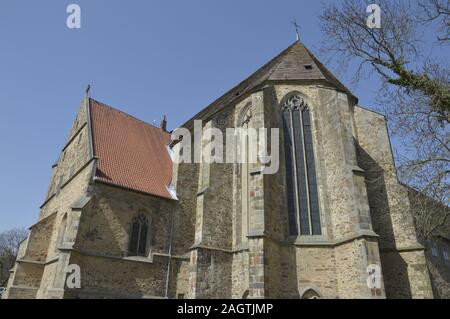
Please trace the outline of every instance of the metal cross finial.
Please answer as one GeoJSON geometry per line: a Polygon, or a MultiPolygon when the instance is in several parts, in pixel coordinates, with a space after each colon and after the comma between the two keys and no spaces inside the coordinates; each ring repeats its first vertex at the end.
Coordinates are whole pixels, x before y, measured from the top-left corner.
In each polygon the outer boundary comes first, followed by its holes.
{"type": "Polygon", "coordinates": [[[85,98],[89,98],[90,94],[91,85],[89,83],[85,90],[84,95],[85,98]]]}
{"type": "Polygon", "coordinates": [[[300,40],[299,31],[300,28],[295,19],[294,21],[290,22],[294,25],[296,32],[296,40],[298,41],[300,40]]]}

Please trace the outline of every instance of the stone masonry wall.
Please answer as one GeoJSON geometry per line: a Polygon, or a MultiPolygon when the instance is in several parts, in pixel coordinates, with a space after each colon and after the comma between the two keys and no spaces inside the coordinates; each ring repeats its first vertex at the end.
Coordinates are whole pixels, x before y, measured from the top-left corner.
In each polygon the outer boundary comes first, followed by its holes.
{"type": "Polygon", "coordinates": [[[232,264],[231,281],[231,293],[230,297],[234,299],[239,299],[248,297],[249,293],[249,258],[248,251],[241,251],[233,254],[232,264]]]}
{"type": "Polygon", "coordinates": [[[400,252],[394,251],[382,253],[382,263],[383,273],[385,280],[386,292],[387,298],[404,299],[412,299],[433,298],[429,274],[426,263],[424,263],[424,252],[420,250],[414,251],[406,251],[400,252]]]}
{"type": "Polygon", "coordinates": [[[198,171],[199,165],[197,164],[182,163],[178,164],[173,164],[177,166],[177,168],[173,173],[178,175],[174,178],[176,182],[175,186],[179,200],[176,211],[174,230],[174,237],[173,241],[175,254],[183,254],[187,252],[190,247],[194,244],[195,224],[195,216],[197,192],[198,171]]]}
{"type": "Polygon", "coordinates": [[[45,219],[31,228],[27,246],[22,258],[27,260],[34,261],[45,262],[47,259],[48,250],[50,243],[51,238],[55,227],[56,214],[54,214],[49,216],[45,219]]]}
{"type": "MultiPolygon", "coordinates": [[[[77,117],[66,145],[62,149],[60,156],[54,167],[53,166],[52,176],[47,197],[47,200],[59,192],[59,188],[64,186],[90,159],[89,148],[89,137],[87,121],[86,108],[85,104],[83,103],[80,108],[77,117]]],[[[47,209],[42,209],[40,219],[45,218],[49,213],[47,209]]]]}
{"type": "Polygon", "coordinates": [[[298,289],[299,297],[302,297],[304,293],[310,289],[312,289],[318,293],[324,298],[339,298],[338,287],[337,289],[338,283],[336,277],[336,262],[333,248],[323,247],[295,247],[295,258],[298,265],[297,271],[295,275],[298,283],[298,289]]]}
{"type": "Polygon", "coordinates": [[[197,248],[191,252],[190,269],[190,276],[189,280],[190,284],[190,298],[210,299],[225,298],[230,298],[231,294],[231,285],[232,255],[228,252],[217,250],[213,250],[201,248],[197,248]]]}
{"type": "Polygon", "coordinates": [[[169,246],[172,215],[175,203],[169,200],[165,200],[103,184],[97,183],[91,188],[92,199],[87,207],[83,209],[77,238],[75,248],[86,253],[119,257],[124,257],[128,256],[130,230],[133,220],[138,214],[143,213],[147,218],[149,222],[149,241],[151,249],[147,258],[152,259],[151,253],[163,253],[167,254],[169,246]]]}
{"type": "MultiPolygon", "coordinates": [[[[314,85],[297,85],[291,82],[291,85],[275,85],[276,102],[272,112],[274,120],[270,124],[282,128],[280,113],[280,105],[285,97],[293,92],[299,92],[307,102],[311,114],[313,139],[322,227],[322,236],[300,236],[292,242],[296,247],[296,259],[286,254],[281,268],[284,272],[282,276],[286,282],[296,278],[297,287],[285,286],[285,291],[279,294],[287,294],[290,298],[299,297],[310,288],[320,295],[332,298],[350,298],[355,296],[380,297],[372,294],[366,283],[367,274],[366,269],[370,262],[381,264],[375,253],[370,261],[365,250],[346,239],[364,236],[373,237],[367,194],[361,169],[358,165],[354,140],[353,110],[352,101],[345,95],[335,90],[314,85]],[[298,269],[294,273],[289,268],[298,269]],[[349,269],[354,272],[349,276],[349,269]],[[320,262],[322,258],[327,261],[320,262]]],[[[277,193],[276,204],[271,206],[271,211],[279,207],[278,211],[287,212],[285,193],[284,153],[280,154],[280,178],[269,177],[271,184],[266,192],[270,196],[277,193]],[[278,200],[283,196],[283,201],[278,200]]],[[[278,223],[276,214],[267,211],[265,216],[271,216],[266,225],[278,223]]],[[[378,248],[376,241],[369,244],[376,252],[378,248]]],[[[287,220],[284,216],[281,220],[287,230],[287,220]]],[[[279,148],[283,151],[283,142],[279,148]]],[[[276,264],[272,268],[277,269],[276,264]]]]}
{"type": "Polygon", "coordinates": [[[399,184],[386,125],[386,120],[384,116],[357,106],[354,115],[358,144],[358,163],[365,170],[366,184],[368,191],[369,202],[374,231],[380,235],[379,240],[383,273],[385,281],[386,293],[388,298],[428,298],[432,297],[430,282],[422,245],[418,243],[410,208],[407,191],[399,184]]]}
{"type": "MultiPolygon", "coordinates": [[[[31,228],[30,238],[24,258],[41,262],[39,276],[35,276],[34,284],[38,284],[39,289],[37,297],[45,297],[44,291],[49,290],[55,281],[55,277],[60,275],[53,271],[55,265],[51,261],[61,257],[64,253],[58,249],[62,243],[60,239],[65,237],[64,232],[68,230],[73,231],[77,226],[76,218],[71,217],[73,203],[80,198],[86,195],[92,170],[92,164],[89,152],[89,138],[87,130],[86,106],[83,101],[67,142],[62,151],[59,160],[53,168],[51,181],[47,198],[42,206],[38,223],[31,228]]],[[[27,274],[30,266],[17,267],[14,276],[18,280],[27,274]]],[[[18,284],[14,279],[10,284],[14,286],[18,284]]],[[[65,269],[62,264],[58,269],[65,269]]]]}
{"type": "Polygon", "coordinates": [[[79,265],[81,269],[81,289],[66,289],[65,298],[164,298],[165,294],[166,275],[167,267],[167,258],[155,257],[152,263],[144,262],[139,262],[110,258],[99,256],[89,256],[80,254],[73,252],[71,258],[70,263],[79,265]]]}

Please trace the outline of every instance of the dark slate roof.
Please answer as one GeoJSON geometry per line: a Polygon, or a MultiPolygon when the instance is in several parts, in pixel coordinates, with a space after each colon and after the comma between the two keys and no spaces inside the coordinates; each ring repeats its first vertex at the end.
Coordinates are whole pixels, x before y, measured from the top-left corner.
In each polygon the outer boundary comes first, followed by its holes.
{"type": "Polygon", "coordinates": [[[250,76],[208,106],[197,114],[182,126],[189,126],[190,122],[195,119],[200,119],[205,120],[210,118],[211,116],[245,95],[260,87],[267,81],[294,80],[312,80],[323,81],[339,90],[348,94],[356,99],[352,93],[300,42],[298,40],[250,76]],[[307,64],[311,68],[305,68],[307,64]]]}
{"type": "Polygon", "coordinates": [[[165,198],[172,199],[167,187],[171,183],[172,173],[172,162],[166,147],[170,140],[170,134],[157,127],[153,126],[123,112],[90,98],[90,113],[91,113],[94,154],[98,159],[95,177],[97,181],[165,198]]]}

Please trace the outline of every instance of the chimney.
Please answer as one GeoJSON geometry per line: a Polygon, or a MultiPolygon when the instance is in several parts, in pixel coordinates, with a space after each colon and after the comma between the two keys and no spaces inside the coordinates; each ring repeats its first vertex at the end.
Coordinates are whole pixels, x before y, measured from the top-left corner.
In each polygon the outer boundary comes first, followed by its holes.
{"type": "Polygon", "coordinates": [[[166,132],[167,130],[167,124],[166,115],[164,115],[163,120],[161,122],[160,126],[162,130],[166,132]]]}

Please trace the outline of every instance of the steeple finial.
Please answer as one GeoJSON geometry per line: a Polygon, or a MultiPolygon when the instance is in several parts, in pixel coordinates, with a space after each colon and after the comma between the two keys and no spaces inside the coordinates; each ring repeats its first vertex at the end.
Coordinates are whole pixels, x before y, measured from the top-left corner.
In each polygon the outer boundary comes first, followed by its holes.
{"type": "Polygon", "coordinates": [[[88,97],[89,95],[90,90],[91,86],[92,85],[88,84],[86,89],[85,92],[85,96],[88,97]]]}
{"type": "Polygon", "coordinates": [[[166,115],[164,115],[163,120],[161,122],[160,127],[163,131],[167,131],[167,124],[166,115]]]}
{"type": "Polygon", "coordinates": [[[295,19],[294,21],[290,22],[294,25],[296,33],[296,41],[300,41],[299,28],[300,30],[300,28],[297,23],[295,19]]]}

